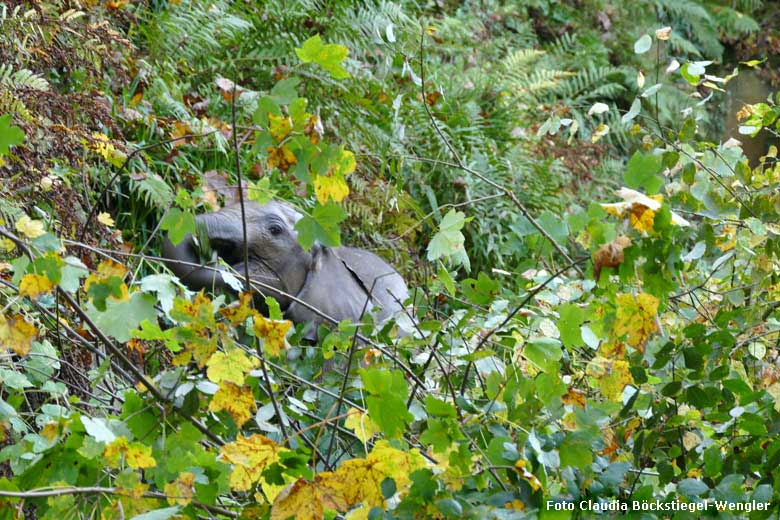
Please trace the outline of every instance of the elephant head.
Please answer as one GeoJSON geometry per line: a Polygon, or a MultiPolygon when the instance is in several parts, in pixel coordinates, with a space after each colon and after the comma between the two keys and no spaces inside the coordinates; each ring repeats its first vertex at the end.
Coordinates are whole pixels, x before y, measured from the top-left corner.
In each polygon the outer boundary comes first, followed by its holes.
{"type": "MultiPolygon", "coordinates": [[[[346,319],[356,321],[366,312],[372,313],[377,320],[381,321],[402,311],[408,292],[405,282],[395,270],[375,254],[360,249],[347,247],[331,248],[315,245],[309,253],[299,245],[294,225],[303,216],[293,208],[283,203],[273,201],[263,205],[253,202],[245,203],[249,272],[250,279],[261,294],[275,297],[288,319],[312,324],[307,335],[312,337],[324,314],[329,318],[338,321],[346,319]]],[[[244,237],[240,205],[232,204],[215,213],[196,216],[196,220],[207,236],[212,249],[243,278],[244,268],[244,237]]],[[[166,238],[162,251],[169,268],[192,290],[208,289],[218,290],[227,288],[219,270],[201,264],[193,237],[187,236],[180,244],[174,245],[166,238]]]]}

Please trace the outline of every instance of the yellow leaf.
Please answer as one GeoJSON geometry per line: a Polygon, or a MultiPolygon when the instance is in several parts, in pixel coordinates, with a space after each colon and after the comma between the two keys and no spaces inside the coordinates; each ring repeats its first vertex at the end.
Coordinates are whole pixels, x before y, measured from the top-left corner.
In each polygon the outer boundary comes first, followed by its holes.
{"type": "Polygon", "coordinates": [[[122,165],[127,156],[125,153],[115,147],[110,140],[105,134],[96,132],[92,134],[93,141],[87,144],[88,148],[100,155],[111,164],[118,167],[122,165]]]}
{"type": "Polygon", "coordinates": [[[115,222],[109,214],[105,212],[102,212],[98,214],[97,219],[100,223],[108,227],[114,227],[115,223],[115,222]]]}
{"type": "Polygon", "coordinates": [[[207,375],[210,380],[216,383],[223,381],[229,381],[238,385],[243,385],[247,373],[258,366],[259,362],[256,358],[251,358],[244,353],[240,348],[235,348],[227,352],[215,352],[209,359],[207,363],[207,375]]]}
{"type": "Polygon", "coordinates": [[[314,482],[301,478],[280,494],[273,503],[271,515],[271,520],[285,520],[292,517],[298,520],[321,520],[324,516],[324,509],[340,511],[345,511],[348,507],[341,493],[342,485],[333,486],[340,483],[333,481],[331,473],[315,476],[314,482]]]}
{"type": "Polygon", "coordinates": [[[520,459],[515,463],[515,468],[523,479],[526,480],[533,490],[534,491],[538,491],[541,487],[541,483],[537,477],[527,469],[527,461],[520,459]]]}
{"type": "Polygon", "coordinates": [[[375,434],[381,431],[377,425],[368,417],[368,414],[361,412],[355,408],[350,408],[348,412],[349,415],[345,422],[344,426],[348,429],[352,430],[355,434],[364,444],[375,434]]]}
{"type": "Polygon", "coordinates": [[[317,175],[314,179],[314,188],[318,201],[322,204],[326,204],[330,198],[335,202],[341,202],[349,193],[349,188],[343,177],[339,176],[329,176],[317,175]]]}
{"type": "Polygon", "coordinates": [[[21,279],[19,287],[19,295],[34,298],[50,291],[54,288],[54,283],[45,276],[36,274],[26,274],[21,279]]]}
{"type": "Polygon", "coordinates": [[[33,220],[25,215],[16,221],[15,227],[18,232],[29,238],[36,238],[45,234],[45,230],[43,222],[39,220],[33,220]]]}
{"type": "Polygon", "coordinates": [[[340,155],[332,173],[337,176],[345,176],[355,171],[356,167],[356,160],[353,152],[342,148],[340,151],[340,155]]]}
{"type": "Polygon", "coordinates": [[[697,446],[701,443],[701,438],[695,433],[691,431],[687,431],[683,436],[683,444],[686,450],[689,451],[693,450],[697,446]]]}
{"type": "Polygon", "coordinates": [[[226,411],[231,415],[239,429],[250,418],[256,406],[253,394],[249,386],[240,386],[225,380],[220,383],[218,390],[212,398],[209,404],[209,410],[215,412],[226,411]]]}
{"type": "Polygon", "coordinates": [[[250,437],[238,436],[235,442],[226,444],[220,448],[220,456],[223,462],[234,465],[229,480],[230,488],[237,491],[246,491],[250,489],[253,483],[257,482],[264,470],[272,464],[280,460],[280,455],[289,451],[261,434],[255,434],[250,437]]]}
{"type": "Polygon", "coordinates": [[[42,427],[40,434],[50,442],[54,440],[58,436],[59,432],[59,424],[56,422],[48,422],[42,427]]]}
{"type": "Polygon", "coordinates": [[[38,332],[36,328],[19,315],[13,316],[10,320],[0,313],[0,345],[9,348],[14,351],[17,355],[22,356],[26,355],[29,351],[31,343],[36,337],[38,332]]]}
{"type": "Polygon", "coordinates": [[[268,169],[279,168],[282,172],[287,172],[291,166],[297,164],[297,159],[291,149],[287,145],[283,145],[280,147],[267,147],[268,157],[268,169]]]}
{"type": "Polygon", "coordinates": [[[190,472],[181,472],[175,481],[165,484],[164,491],[167,496],[167,500],[170,505],[176,505],[187,506],[192,500],[194,493],[194,489],[195,475],[190,472]]]}
{"type": "Polygon", "coordinates": [[[618,339],[626,335],[628,344],[644,352],[644,346],[649,336],[657,330],[656,317],[659,301],[656,297],[645,293],[641,293],[635,296],[631,294],[618,294],[616,298],[617,307],[616,318],[613,327],[613,333],[618,339]]]}
{"type": "Polygon", "coordinates": [[[152,448],[138,442],[128,443],[127,437],[118,437],[104,448],[103,455],[111,467],[118,467],[122,456],[123,456],[128,466],[134,469],[145,469],[157,466],[156,462],[151,454],[152,448]]]}
{"type": "Polygon", "coordinates": [[[258,314],[254,318],[254,332],[255,336],[264,340],[263,347],[265,353],[272,356],[278,356],[286,345],[286,336],[292,326],[292,322],[285,320],[282,321],[270,320],[258,314]]]}
{"type": "Polygon", "coordinates": [[[605,398],[611,401],[620,401],[621,399],[623,390],[626,385],[633,384],[633,378],[629,370],[629,363],[623,360],[611,360],[600,356],[596,356],[588,363],[586,371],[588,376],[591,377],[602,394],[605,398]]]}
{"type": "MultiPolygon", "coordinates": [[[[425,467],[425,463],[417,449],[407,452],[394,448],[385,440],[379,440],[375,445],[372,451],[364,458],[347,460],[330,476],[328,482],[330,487],[335,487],[340,490],[349,508],[362,502],[370,506],[384,506],[384,497],[381,490],[381,483],[387,478],[392,478],[395,482],[398,491],[402,492],[406,490],[411,483],[409,475],[418,469],[425,467]]],[[[326,472],[319,475],[325,478],[326,472]]]]}
{"type": "Polygon", "coordinates": [[[7,238],[2,238],[4,239],[0,239],[0,251],[10,252],[14,250],[16,246],[16,244],[11,240],[7,238]]]}
{"type": "Polygon", "coordinates": [[[268,114],[269,126],[269,132],[277,142],[281,142],[289,135],[293,127],[292,120],[288,117],[281,116],[270,113],[268,114]]]}
{"type": "Polygon", "coordinates": [[[251,304],[252,300],[252,296],[250,292],[242,292],[239,296],[238,302],[235,302],[229,306],[220,310],[220,314],[226,318],[232,325],[237,326],[242,325],[248,317],[252,316],[255,312],[251,304]]]}

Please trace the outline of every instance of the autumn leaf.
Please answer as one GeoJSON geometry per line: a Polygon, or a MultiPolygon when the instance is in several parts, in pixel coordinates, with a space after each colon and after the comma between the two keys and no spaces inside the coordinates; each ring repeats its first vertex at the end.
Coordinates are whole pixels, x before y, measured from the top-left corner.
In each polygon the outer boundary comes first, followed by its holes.
{"type": "Polygon", "coordinates": [[[215,352],[209,359],[207,363],[207,375],[210,380],[216,383],[227,381],[234,383],[237,385],[244,385],[246,374],[258,366],[259,362],[256,358],[250,358],[244,351],[239,348],[235,348],[227,352],[215,352]]]}
{"type": "Polygon", "coordinates": [[[252,294],[249,292],[242,292],[239,296],[239,300],[231,304],[230,306],[220,309],[219,313],[227,319],[232,325],[237,326],[242,325],[251,316],[255,314],[255,311],[252,307],[252,294]]]}
{"type": "Polygon", "coordinates": [[[278,356],[286,346],[286,336],[292,326],[292,322],[285,320],[281,321],[271,320],[257,314],[254,319],[254,325],[253,327],[255,336],[263,339],[263,348],[265,353],[272,356],[278,356]]]}
{"type": "Polygon", "coordinates": [[[518,459],[514,465],[516,470],[519,474],[531,487],[534,492],[537,491],[542,487],[541,483],[537,477],[527,469],[528,462],[522,459],[518,459]]]}
{"type": "Polygon", "coordinates": [[[594,280],[599,281],[601,271],[604,267],[617,268],[624,260],[624,250],[632,245],[630,238],[621,235],[611,242],[603,245],[599,249],[593,256],[594,272],[594,280]]]}
{"type": "Polygon", "coordinates": [[[23,356],[28,353],[32,342],[36,337],[38,332],[35,326],[26,321],[23,317],[17,315],[9,319],[0,313],[0,345],[12,349],[18,356],[23,356]]]}
{"type": "Polygon", "coordinates": [[[322,520],[326,509],[341,511],[348,509],[341,492],[342,485],[332,477],[332,473],[315,476],[314,482],[299,478],[296,482],[280,493],[274,501],[271,514],[271,520],[285,520],[291,517],[297,520],[322,520]]]}
{"type": "Polygon", "coordinates": [[[236,425],[240,428],[251,416],[256,407],[255,401],[250,387],[238,385],[226,380],[222,380],[217,391],[213,396],[209,404],[209,410],[214,412],[227,411],[235,421],[236,425]]]}
{"type": "Polygon", "coordinates": [[[164,491],[167,496],[167,500],[170,505],[176,505],[187,506],[192,500],[194,493],[194,489],[195,475],[190,472],[181,472],[176,480],[165,484],[164,491]]]}
{"type": "Polygon", "coordinates": [[[269,112],[268,117],[269,123],[268,130],[277,143],[281,143],[292,131],[293,125],[292,121],[289,117],[277,115],[269,112]]]}
{"type": "Polygon", "coordinates": [[[118,467],[122,456],[129,467],[136,469],[145,469],[155,467],[157,463],[151,454],[153,448],[138,442],[129,443],[126,437],[118,437],[104,448],[103,455],[111,467],[118,467]]]}
{"type": "MultiPolygon", "coordinates": [[[[601,204],[601,207],[611,214],[618,217],[622,217],[628,214],[630,225],[639,231],[650,232],[654,230],[653,226],[656,212],[661,208],[663,200],[663,195],[658,195],[648,196],[629,188],[624,187],[616,191],[623,200],[623,202],[601,204]]],[[[671,214],[671,224],[682,227],[690,226],[689,222],[672,211],[671,214]]]]}
{"type": "Polygon", "coordinates": [[[384,498],[381,488],[382,482],[387,478],[393,479],[399,491],[406,490],[411,483],[410,476],[413,472],[426,466],[424,460],[417,450],[406,452],[393,447],[385,440],[379,440],[367,457],[347,460],[332,474],[332,487],[339,485],[349,508],[360,503],[364,503],[370,506],[384,506],[384,498]]]}
{"type": "Polygon", "coordinates": [[[269,466],[279,461],[282,454],[290,451],[278,445],[263,435],[254,434],[250,437],[238,436],[234,442],[226,444],[220,448],[220,457],[223,462],[234,465],[229,480],[230,488],[236,491],[248,491],[254,483],[258,481],[264,470],[269,466]]]}
{"type": "Polygon", "coordinates": [[[381,430],[370,418],[367,413],[364,413],[355,408],[350,408],[348,412],[349,415],[345,421],[345,428],[352,430],[361,442],[365,443],[377,433],[381,432],[381,430]]]}
{"type": "Polygon", "coordinates": [[[629,362],[622,360],[612,360],[599,356],[595,356],[588,364],[586,370],[587,375],[591,378],[604,397],[611,401],[620,401],[621,399],[623,390],[626,385],[633,384],[633,378],[629,370],[629,362]]]}
{"type": "Polygon", "coordinates": [[[657,331],[656,317],[659,301],[655,296],[645,293],[641,293],[635,296],[631,294],[618,294],[616,298],[617,307],[616,318],[613,327],[613,333],[617,339],[627,335],[627,344],[644,352],[644,345],[650,335],[657,331]]]}
{"type": "Polygon", "coordinates": [[[15,229],[23,235],[30,239],[36,238],[45,234],[45,230],[43,222],[39,220],[32,220],[29,216],[24,215],[15,222],[15,229]]]}
{"type": "Polygon", "coordinates": [[[19,295],[34,298],[42,294],[48,293],[53,289],[55,285],[48,277],[36,274],[25,274],[22,278],[19,285],[19,295]]]}
{"type": "Polygon", "coordinates": [[[283,172],[287,172],[291,166],[297,164],[297,159],[291,149],[286,145],[282,145],[281,147],[274,147],[272,146],[267,148],[268,156],[268,169],[277,168],[283,172]]]}
{"type": "Polygon", "coordinates": [[[105,212],[102,212],[98,214],[97,219],[100,223],[108,227],[114,227],[115,223],[115,222],[111,216],[111,215],[105,212]]]}
{"type": "Polygon", "coordinates": [[[329,176],[317,175],[314,179],[314,188],[318,201],[322,204],[326,204],[330,198],[335,202],[341,202],[349,193],[349,188],[344,178],[339,176],[329,176]]]}

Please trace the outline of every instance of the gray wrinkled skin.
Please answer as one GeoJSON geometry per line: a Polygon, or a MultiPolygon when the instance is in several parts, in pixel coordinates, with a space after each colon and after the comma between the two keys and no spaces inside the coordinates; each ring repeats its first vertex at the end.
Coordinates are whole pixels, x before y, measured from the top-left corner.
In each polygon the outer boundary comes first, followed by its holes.
{"type": "MultiPolygon", "coordinates": [[[[304,251],[298,243],[294,225],[303,216],[294,209],[282,203],[273,202],[263,205],[248,201],[245,205],[246,213],[250,280],[271,286],[257,290],[277,299],[287,319],[297,323],[308,322],[307,339],[315,339],[317,326],[324,321],[322,317],[289,297],[294,296],[336,320],[358,321],[371,292],[367,308],[377,322],[402,314],[404,308],[397,302],[404,302],[408,296],[407,286],[395,269],[373,253],[352,247],[331,248],[315,245],[310,252],[304,251]]],[[[204,228],[212,248],[244,278],[243,237],[240,206],[236,203],[215,213],[196,216],[197,223],[204,228]]],[[[192,290],[208,289],[214,291],[228,289],[220,274],[212,269],[179,263],[201,264],[192,236],[187,236],[181,243],[175,246],[165,238],[162,251],[170,269],[192,290]]]]}

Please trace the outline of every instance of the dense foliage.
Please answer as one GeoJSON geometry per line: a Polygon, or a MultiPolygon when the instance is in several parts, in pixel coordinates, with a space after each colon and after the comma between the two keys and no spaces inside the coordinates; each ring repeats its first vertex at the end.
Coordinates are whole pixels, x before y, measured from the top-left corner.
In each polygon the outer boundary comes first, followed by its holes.
{"type": "Polygon", "coordinates": [[[780,126],[780,98],[771,93],[780,39],[777,7],[759,0],[390,2],[333,0],[11,1],[0,8],[0,518],[273,518],[570,518],[581,514],[566,507],[584,501],[606,511],[635,501],[666,510],[637,512],[637,516],[768,518],[780,515],[780,278],[780,203],[774,138],[780,126]],[[164,235],[177,244],[188,234],[202,235],[193,217],[243,198],[249,201],[285,200],[306,215],[296,226],[301,246],[351,244],[376,251],[397,266],[413,289],[407,314],[390,323],[331,323],[312,345],[269,298],[267,317],[258,312],[238,273],[224,275],[237,294],[192,293],[166,270],[158,255],[164,235]],[[746,501],[767,506],[745,512],[746,501]]]}

